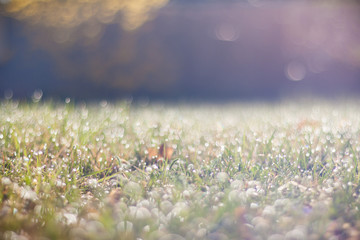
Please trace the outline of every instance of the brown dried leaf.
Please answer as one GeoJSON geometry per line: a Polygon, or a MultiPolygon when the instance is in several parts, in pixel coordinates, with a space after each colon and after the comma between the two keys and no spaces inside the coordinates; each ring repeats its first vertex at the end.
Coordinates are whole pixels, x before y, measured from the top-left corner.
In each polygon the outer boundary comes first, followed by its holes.
{"type": "Polygon", "coordinates": [[[147,151],[148,153],[147,158],[147,162],[152,162],[158,158],[158,149],[156,148],[148,148],[147,151]]]}
{"type": "Polygon", "coordinates": [[[174,152],[174,148],[166,146],[165,144],[160,144],[162,145],[158,148],[148,148],[147,151],[148,152],[146,161],[151,163],[155,161],[157,163],[161,163],[165,160],[170,160],[174,152]]]}
{"type": "Polygon", "coordinates": [[[170,160],[174,152],[174,149],[171,147],[169,147],[164,144],[162,144],[159,149],[159,155],[163,157],[164,159],[169,160],[170,160]]]}

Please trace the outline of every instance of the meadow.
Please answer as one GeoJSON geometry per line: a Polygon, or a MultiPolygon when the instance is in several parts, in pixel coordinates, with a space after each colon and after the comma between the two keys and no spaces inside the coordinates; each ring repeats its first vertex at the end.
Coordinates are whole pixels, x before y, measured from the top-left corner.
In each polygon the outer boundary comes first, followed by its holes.
{"type": "Polygon", "coordinates": [[[114,103],[56,103],[52,102],[22,103],[15,101],[0,101],[0,239],[162,239],[220,239],[266,239],[270,240],[321,239],[360,239],[359,193],[360,121],[360,100],[340,100],[334,101],[314,99],[284,101],[269,103],[255,102],[251,103],[203,104],[199,103],[161,104],[134,104],[125,101],[114,103]]]}

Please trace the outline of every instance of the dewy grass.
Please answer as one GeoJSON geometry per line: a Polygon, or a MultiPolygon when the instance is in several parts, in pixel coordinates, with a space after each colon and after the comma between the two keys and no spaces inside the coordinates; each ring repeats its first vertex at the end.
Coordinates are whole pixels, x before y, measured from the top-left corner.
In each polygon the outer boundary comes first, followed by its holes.
{"type": "Polygon", "coordinates": [[[145,107],[124,102],[97,105],[41,103],[27,104],[10,101],[0,103],[0,239],[272,239],[359,239],[360,220],[359,207],[360,106],[358,100],[331,102],[314,100],[264,104],[256,103],[177,105],[154,104],[145,107]],[[155,149],[165,145],[175,150],[170,159],[159,161],[149,161],[149,149],[155,149]]]}

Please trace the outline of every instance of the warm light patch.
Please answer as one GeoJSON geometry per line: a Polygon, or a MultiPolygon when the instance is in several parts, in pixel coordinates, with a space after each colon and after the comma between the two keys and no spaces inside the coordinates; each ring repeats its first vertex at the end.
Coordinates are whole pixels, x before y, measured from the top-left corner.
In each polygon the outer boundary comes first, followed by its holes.
{"type": "MultiPolygon", "coordinates": [[[[1,3],[5,4],[5,11],[12,16],[20,20],[25,20],[30,23],[36,25],[41,25],[49,27],[66,28],[72,28],[77,27],[93,19],[105,24],[114,22],[119,14],[122,16],[120,24],[125,30],[134,30],[141,26],[152,17],[152,11],[165,6],[168,2],[168,0],[133,0],[129,1],[125,0],[74,0],[70,1],[48,0],[12,0],[7,2],[2,1],[1,3]]],[[[97,29],[96,30],[87,32],[89,37],[94,37],[94,34],[101,32],[97,29]]]]}

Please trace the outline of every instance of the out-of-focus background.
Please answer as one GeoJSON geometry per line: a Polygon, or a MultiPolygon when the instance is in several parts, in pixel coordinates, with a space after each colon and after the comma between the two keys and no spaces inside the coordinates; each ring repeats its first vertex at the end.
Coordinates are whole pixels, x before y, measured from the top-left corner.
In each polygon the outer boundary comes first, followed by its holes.
{"type": "Polygon", "coordinates": [[[199,0],[195,1],[175,0],[0,0],[0,98],[47,98],[60,99],[69,98],[94,100],[99,99],[143,98],[150,99],[202,99],[217,100],[240,99],[278,99],[283,97],[309,95],[333,97],[338,96],[355,96],[360,94],[360,7],[357,1],[297,1],[255,0],[223,1],[199,0]]]}

